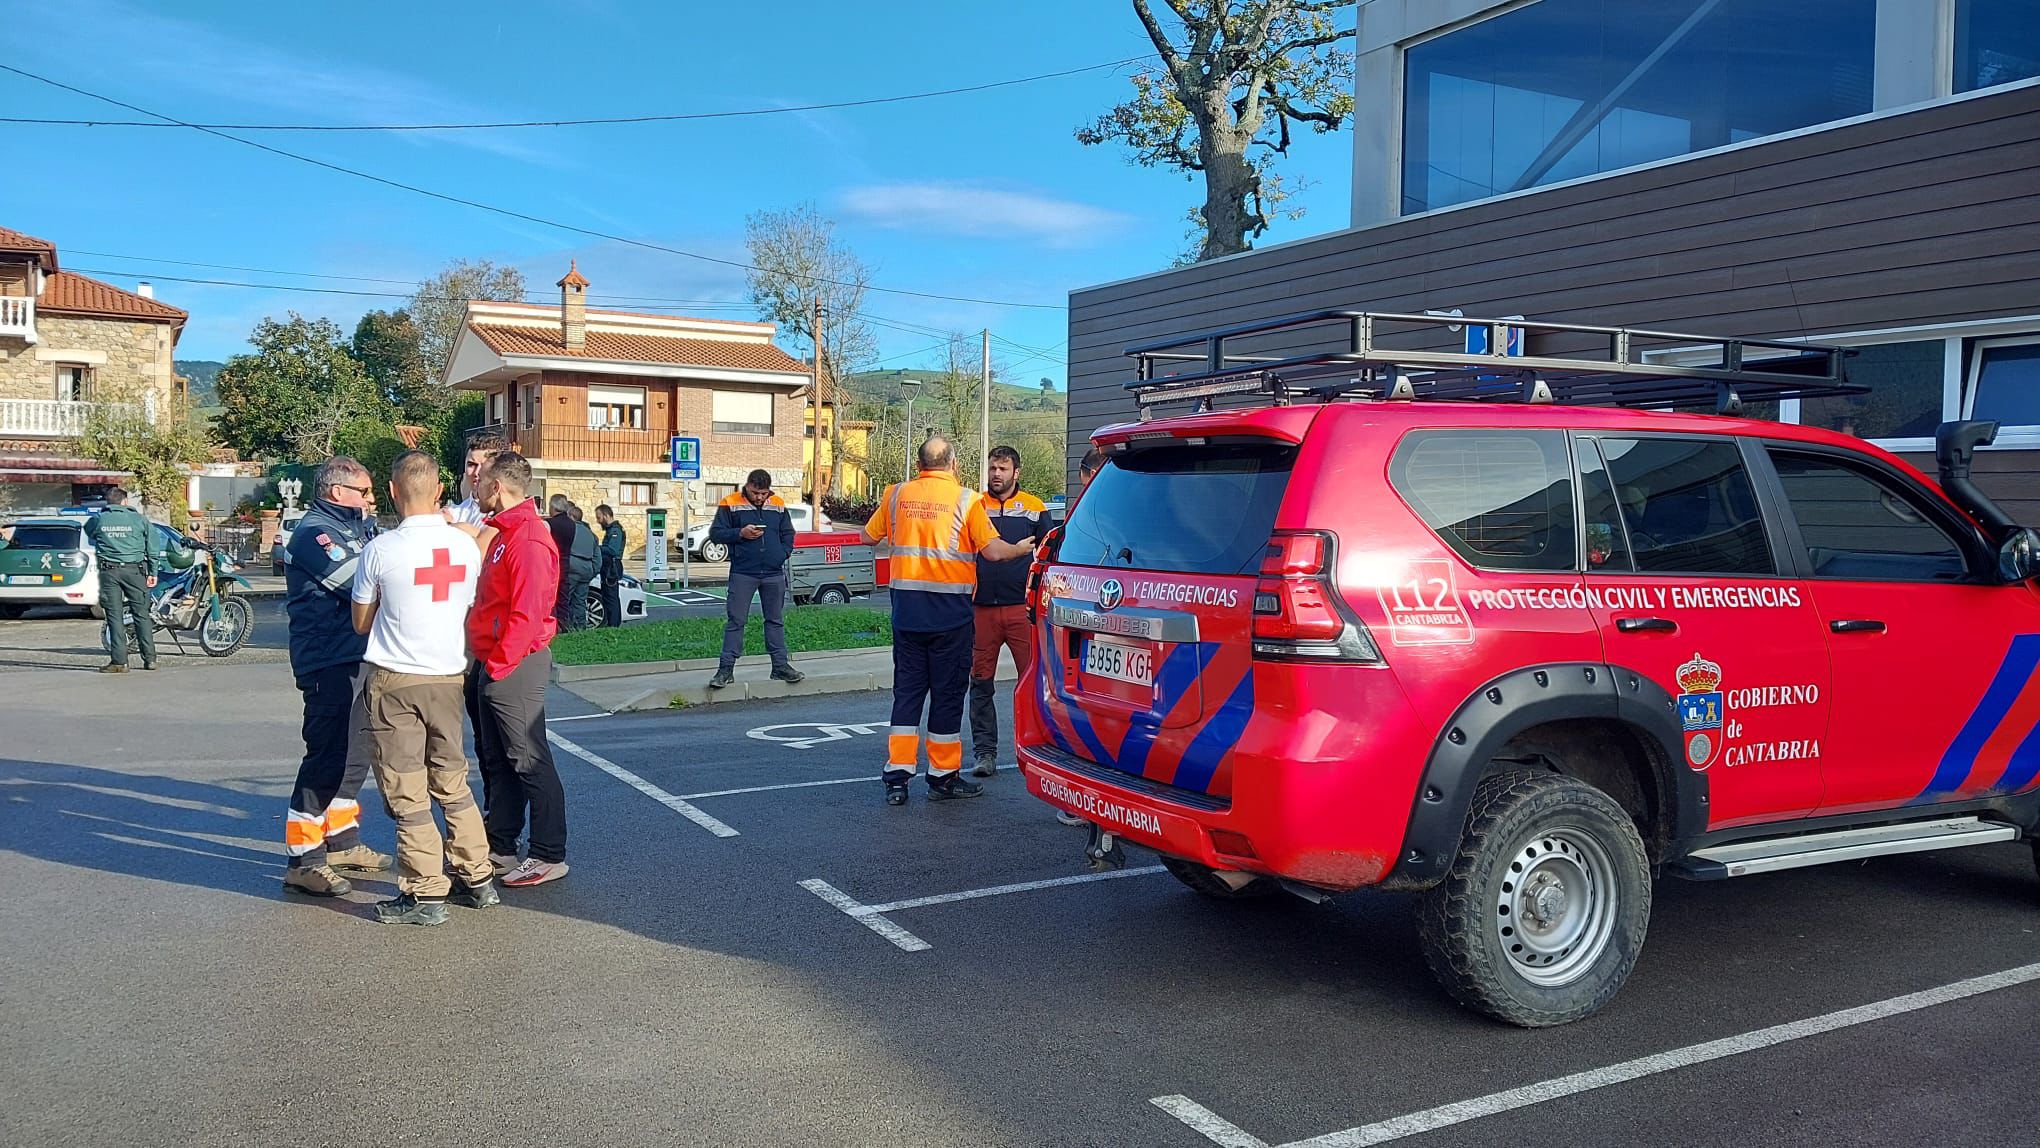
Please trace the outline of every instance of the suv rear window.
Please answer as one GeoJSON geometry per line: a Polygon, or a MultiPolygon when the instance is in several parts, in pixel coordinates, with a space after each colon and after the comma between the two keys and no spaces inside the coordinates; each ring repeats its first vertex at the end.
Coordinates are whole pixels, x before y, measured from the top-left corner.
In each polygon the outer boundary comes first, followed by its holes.
{"type": "Polygon", "coordinates": [[[13,529],[8,545],[12,548],[31,550],[72,550],[81,548],[80,527],[57,524],[23,524],[13,529]]]}
{"type": "Polygon", "coordinates": [[[1411,433],[1399,446],[1390,467],[1390,481],[1422,519],[1462,558],[1476,567],[1500,570],[1537,571],[1572,571],[1576,562],[1574,497],[1565,434],[1559,431],[1443,430],[1411,433]]]}
{"type": "Polygon", "coordinates": [[[1224,443],[1204,445],[1163,445],[1117,454],[1102,468],[1082,494],[1068,522],[1058,554],[1060,561],[1084,565],[1115,566],[1215,575],[1233,575],[1257,572],[1268,545],[1276,513],[1291,475],[1296,449],[1286,444],[1224,443]]]}

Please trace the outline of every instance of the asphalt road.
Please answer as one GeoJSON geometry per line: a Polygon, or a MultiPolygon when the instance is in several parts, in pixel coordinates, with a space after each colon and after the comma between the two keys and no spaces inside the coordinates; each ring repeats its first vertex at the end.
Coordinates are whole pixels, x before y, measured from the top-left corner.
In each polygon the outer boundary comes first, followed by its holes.
{"type": "MultiPolygon", "coordinates": [[[[432,930],[374,925],[367,906],[392,890],[369,879],[345,902],[288,901],[278,893],[283,798],[296,754],[296,695],[280,666],[198,660],[119,679],[47,667],[7,674],[0,707],[0,1076],[0,1145],[478,1144],[1183,1145],[1286,1143],[1407,1117],[1408,1144],[2032,1144],[2040,985],[2040,883],[2025,845],[1993,846],[1703,885],[1661,881],[1648,947],[1627,990],[1599,1017],[1554,1031],[1506,1029],[1453,1006],[1419,960],[1404,895],[1213,904],[1154,872],[999,892],[1004,886],[1084,876],[1083,832],[1058,825],[1009,770],[977,801],[884,808],[877,780],[887,699],[866,694],[643,715],[582,717],[558,692],[553,729],[571,816],[570,877],[432,930]],[[1431,1110],[1674,1051],[1689,1064],[1534,1103],[1431,1110]],[[2009,969],[2030,979],[1986,992],[1833,1015],[2009,969]],[[1747,1038],[1704,1060],[1692,1047],[1816,1017],[1835,1032],[1747,1038]]],[[[393,831],[369,798],[368,837],[388,850],[393,831]]]]}

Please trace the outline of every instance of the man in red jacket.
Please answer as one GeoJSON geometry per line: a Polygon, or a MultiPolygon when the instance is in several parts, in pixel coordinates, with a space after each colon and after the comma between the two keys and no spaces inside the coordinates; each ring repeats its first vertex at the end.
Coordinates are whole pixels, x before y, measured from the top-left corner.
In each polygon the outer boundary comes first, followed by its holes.
{"type": "Polygon", "coordinates": [[[504,452],[491,459],[481,476],[476,499],[489,518],[479,534],[483,557],[474,605],[467,619],[467,637],[473,660],[467,680],[477,718],[475,740],[484,792],[485,820],[491,860],[506,887],[536,886],[565,876],[566,815],[563,791],[545,733],[544,696],[551,670],[549,644],[557,630],[554,611],[559,584],[560,555],[546,525],[527,496],[532,480],[530,464],[520,453],[504,452]],[[529,807],[528,854],[521,862],[517,856],[518,840],[524,831],[529,807]]]}

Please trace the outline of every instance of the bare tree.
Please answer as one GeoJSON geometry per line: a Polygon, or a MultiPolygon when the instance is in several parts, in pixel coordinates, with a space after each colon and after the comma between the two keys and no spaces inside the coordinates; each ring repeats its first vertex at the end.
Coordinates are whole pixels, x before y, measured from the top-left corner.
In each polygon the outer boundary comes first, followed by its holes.
{"type": "Polygon", "coordinates": [[[417,330],[418,356],[423,378],[438,386],[462,326],[468,301],[523,301],[527,286],[520,269],[483,260],[456,260],[429,279],[422,281],[405,308],[417,330]]]}
{"type": "MultiPolygon", "coordinates": [[[[832,233],[835,225],[810,203],[783,210],[754,212],[746,219],[746,244],[753,269],[748,274],[749,293],[760,314],[808,345],[817,368],[812,400],[816,408],[814,426],[821,426],[821,405],[829,406],[830,456],[842,458],[841,413],[848,400],[840,381],[876,356],[876,339],[861,317],[871,269],[832,233]],[[814,329],[817,304],[821,311],[820,331],[814,329]]],[[[841,462],[829,468],[828,494],[841,494],[841,462]]],[[[820,451],[813,456],[818,467],[820,451]]]]}
{"type": "Polygon", "coordinates": [[[1203,174],[1205,202],[1190,214],[1202,234],[1197,261],[1245,251],[1292,192],[1272,169],[1277,158],[1288,154],[1293,124],[1321,133],[1338,130],[1352,110],[1353,54],[1340,44],[1352,37],[1352,0],[1162,0],[1175,20],[1164,22],[1149,0],[1132,0],[1135,11],[1159,54],[1159,66],[1150,65],[1133,76],[1134,96],[1075,133],[1083,145],[1121,142],[1133,151],[1132,162],[1203,174]]]}

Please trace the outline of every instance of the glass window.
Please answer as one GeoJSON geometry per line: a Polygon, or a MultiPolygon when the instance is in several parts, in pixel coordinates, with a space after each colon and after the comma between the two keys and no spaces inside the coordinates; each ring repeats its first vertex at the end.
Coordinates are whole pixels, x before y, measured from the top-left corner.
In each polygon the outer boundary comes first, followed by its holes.
{"type": "Polygon", "coordinates": [[[1621,506],[1611,477],[1594,440],[1581,440],[1578,445],[1586,537],[1587,570],[1630,571],[1634,570],[1625,529],[1621,520],[1621,506]]]}
{"type": "Polygon", "coordinates": [[[625,506],[652,506],[654,495],[654,484],[650,482],[623,481],[619,485],[618,503],[625,506]]]}
{"type": "Polygon", "coordinates": [[[85,402],[92,400],[96,375],[93,367],[88,365],[60,364],[56,368],[56,396],[59,401],[74,402],[85,402]]]}
{"type": "Polygon", "coordinates": [[[1944,341],[1938,339],[1862,347],[1844,362],[1849,381],[1871,386],[1869,394],[1801,400],[1800,423],[1872,439],[1931,437],[1943,418],[1944,341]]]}
{"type": "Polygon", "coordinates": [[[1776,569],[1753,490],[1735,442],[1698,439],[1605,438],[1601,445],[1623,514],[1635,569],[1642,572],[1746,575],[1775,573],[1776,569]]]}
{"type": "Polygon", "coordinates": [[[1254,444],[1158,446],[1114,455],[1093,479],[1067,525],[1059,557],[1076,564],[1220,575],[1256,574],[1269,544],[1277,509],[1289,481],[1296,451],[1292,446],[1254,444]]]}
{"type": "Polygon", "coordinates": [[[1958,0],[1956,7],[1955,52],[1955,91],[1968,91],[2040,76],[2040,0],[1958,0]]]}
{"type": "Polygon", "coordinates": [[[1543,0],[1409,47],[1405,55],[1402,210],[1407,214],[1689,153],[1870,112],[1876,0],[1666,0],[1543,0]]]}
{"type": "Polygon", "coordinates": [[[1988,340],[1978,344],[1974,352],[1970,378],[1973,418],[1997,420],[2004,427],[2040,427],[2040,341],[1988,340]]]}
{"type": "Polygon", "coordinates": [[[712,395],[712,428],[715,433],[771,435],[773,431],[773,399],[770,393],[714,391],[712,395]]]}
{"type": "Polygon", "coordinates": [[[1423,520],[1464,560],[1478,567],[1503,570],[1548,571],[1573,570],[1577,561],[1571,472],[1563,432],[1480,430],[1414,432],[1397,449],[1390,470],[1391,482],[1423,520]]]}
{"type": "Polygon", "coordinates": [[[1772,450],[1772,459],[1817,576],[1859,580],[1950,581],[1964,577],[1966,567],[1961,546],[1946,531],[1930,520],[1899,489],[1830,458],[1772,450]]]}
{"type": "Polygon", "coordinates": [[[588,424],[591,429],[643,429],[645,425],[645,392],[643,388],[592,386],[588,390],[588,424]]]}
{"type": "Polygon", "coordinates": [[[15,527],[8,541],[10,547],[23,550],[74,550],[83,548],[82,533],[80,527],[64,524],[23,524],[15,527]]]}

